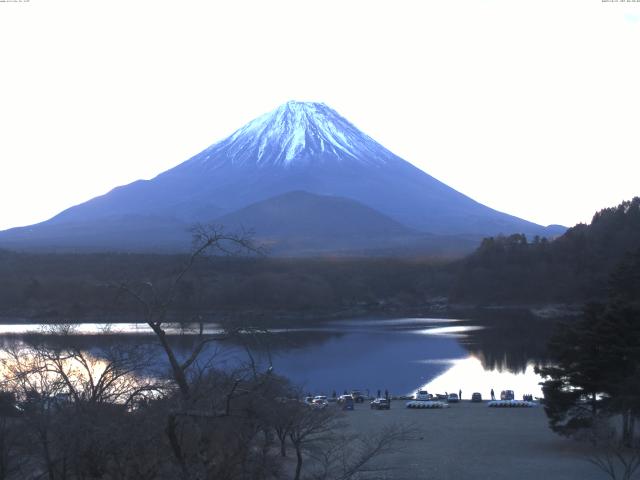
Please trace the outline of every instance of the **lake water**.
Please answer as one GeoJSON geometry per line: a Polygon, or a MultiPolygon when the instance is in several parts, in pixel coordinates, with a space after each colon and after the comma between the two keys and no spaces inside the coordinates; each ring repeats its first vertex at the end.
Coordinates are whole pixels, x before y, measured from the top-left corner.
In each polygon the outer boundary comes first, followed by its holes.
{"type": "MultiPolygon", "coordinates": [[[[274,371],[289,378],[309,393],[331,395],[334,391],[340,394],[345,390],[358,389],[374,395],[378,390],[396,395],[410,394],[419,388],[434,393],[457,392],[462,389],[463,398],[469,398],[473,392],[479,392],[487,399],[493,387],[497,396],[502,389],[514,390],[518,398],[525,394],[542,395],[539,383],[542,379],[533,372],[535,363],[544,362],[544,338],[540,334],[540,326],[532,325],[533,319],[511,318],[495,321],[442,318],[401,318],[397,319],[344,320],[301,328],[276,329],[265,333],[246,334],[247,339],[213,342],[204,355],[215,355],[216,365],[230,369],[248,362],[247,346],[260,369],[272,365],[274,371]]],[[[145,324],[116,324],[108,327],[98,324],[82,324],[73,329],[74,337],[83,342],[84,348],[96,353],[105,340],[137,345],[156,341],[145,324]]],[[[41,327],[33,325],[0,325],[0,339],[6,343],[18,339],[22,342],[42,341],[41,327]]],[[[177,329],[170,332],[177,349],[185,355],[197,336],[177,329]]],[[[220,331],[219,325],[211,324],[205,326],[205,332],[216,333],[220,331]]],[[[164,359],[158,351],[159,363],[164,359]]]]}

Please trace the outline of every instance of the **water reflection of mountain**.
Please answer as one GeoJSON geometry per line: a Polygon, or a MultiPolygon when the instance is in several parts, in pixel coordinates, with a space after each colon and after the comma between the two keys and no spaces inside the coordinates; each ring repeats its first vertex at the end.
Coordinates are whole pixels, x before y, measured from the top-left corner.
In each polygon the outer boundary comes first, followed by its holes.
{"type": "Polygon", "coordinates": [[[466,338],[460,340],[460,344],[469,352],[480,360],[484,368],[488,370],[509,371],[515,373],[523,373],[529,363],[544,363],[548,360],[547,343],[558,321],[557,319],[544,319],[535,317],[527,312],[499,312],[491,311],[474,315],[473,324],[483,326],[483,329],[468,332],[466,338]]]}

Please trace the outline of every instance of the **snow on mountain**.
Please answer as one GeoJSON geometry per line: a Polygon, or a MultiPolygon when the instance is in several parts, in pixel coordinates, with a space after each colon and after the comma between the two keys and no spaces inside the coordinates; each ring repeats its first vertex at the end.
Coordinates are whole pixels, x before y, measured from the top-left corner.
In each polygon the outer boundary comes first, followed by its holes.
{"type": "Polygon", "coordinates": [[[194,158],[193,162],[213,168],[222,166],[226,162],[236,165],[278,166],[287,167],[297,162],[308,160],[312,157],[320,158],[324,161],[353,161],[366,165],[384,164],[396,156],[359,130],[334,110],[322,103],[290,101],[250,122],[226,139],[208,148],[194,158]]]}

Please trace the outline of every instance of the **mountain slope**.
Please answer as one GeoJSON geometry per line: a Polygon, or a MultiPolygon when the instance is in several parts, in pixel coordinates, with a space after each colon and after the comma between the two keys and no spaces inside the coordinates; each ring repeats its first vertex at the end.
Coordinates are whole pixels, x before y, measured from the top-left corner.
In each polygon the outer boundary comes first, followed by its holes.
{"type": "Polygon", "coordinates": [[[46,222],[30,227],[16,228],[0,233],[0,246],[15,250],[68,252],[122,251],[162,253],[188,249],[191,244],[190,224],[170,217],[161,217],[150,215],[129,214],[106,216],[81,222],[46,222]]]}
{"type": "Polygon", "coordinates": [[[427,253],[458,254],[472,250],[475,242],[461,239],[453,241],[449,238],[426,234],[410,229],[370,208],[352,200],[343,198],[311,194],[297,190],[246,206],[215,221],[232,230],[251,229],[259,243],[268,246],[270,253],[293,255],[328,253],[356,254],[369,253],[400,253],[410,251],[414,253],[427,253]]]}
{"type": "Polygon", "coordinates": [[[372,209],[352,200],[336,197],[316,195],[301,191],[293,191],[250,205],[230,214],[217,218],[216,222],[232,227],[250,226],[260,236],[322,237],[332,235],[348,238],[369,237],[412,236],[419,234],[372,209]]]}
{"type": "MultiPolygon", "coordinates": [[[[501,233],[523,232],[531,235],[547,233],[543,227],[489,208],[456,191],[388,151],[324,104],[297,102],[289,102],[249,123],[224,140],[211,146],[187,161],[151,180],[134,182],[65,211],[48,221],[29,228],[30,238],[46,245],[51,225],[75,229],[104,220],[137,216],[149,220],[157,218],[161,225],[170,222],[189,224],[195,222],[208,222],[257,202],[293,191],[304,191],[318,195],[341,197],[353,200],[373,209],[411,229],[430,234],[483,236],[501,233]]],[[[0,246],[21,235],[20,231],[0,232],[0,246]]],[[[127,242],[114,242],[111,248],[128,249],[127,242]]]]}

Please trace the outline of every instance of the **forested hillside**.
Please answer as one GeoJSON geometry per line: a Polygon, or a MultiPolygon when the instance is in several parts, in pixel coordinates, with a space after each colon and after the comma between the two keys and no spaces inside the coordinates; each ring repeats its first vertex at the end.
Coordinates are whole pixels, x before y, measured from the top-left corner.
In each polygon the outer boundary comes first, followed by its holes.
{"type": "Polygon", "coordinates": [[[603,209],[595,214],[590,225],[578,224],[553,241],[537,237],[530,241],[523,235],[517,234],[506,237],[492,237],[484,240],[478,250],[463,261],[451,295],[453,301],[492,304],[504,304],[556,302],[573,302],[577,303],[604,298],[607,293],[607,282],[609,275],[617,265],[624,263],[626,257],[640,250],[640,198],[636,197],[615,207],[603,209]]]}
{"type": "MultiPolygon", "coordinates": [[[[428,259],[342,258],[289,259],[267,258],[218,258],[202,258],[184,280],[173,305],[175,319],[188,321],[196,315],[232,317],[245,316],[269,318],[307,315],[317,317],[375,312],[397,312],[426,305],[435,297],[445,296],[455,274],[453,264],[428,259]]],[[[34,320],[80,321],[85,320],[131,320],[140,310],[128,296],[118,294],[118,285],[125,283],[132,285],[151,285],[160,290],[166,287],[185,262],[184,255],[101,254],[29,254],[0,251],[0,319],[21,317],[34,320]]]]}

